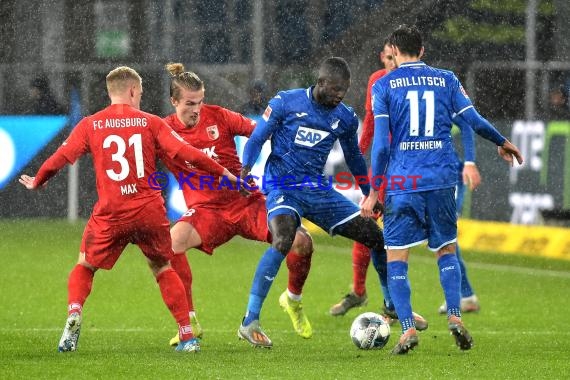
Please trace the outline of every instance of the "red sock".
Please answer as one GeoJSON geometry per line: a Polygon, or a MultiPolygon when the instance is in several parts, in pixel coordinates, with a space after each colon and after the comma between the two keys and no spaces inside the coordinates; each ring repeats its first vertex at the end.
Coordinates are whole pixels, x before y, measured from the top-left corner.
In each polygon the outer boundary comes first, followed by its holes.
{"type": "Polygon", "coordinates": [[[176,272],[180,278],[183,284],[185,289],[188,306],[190,312],[194,311],[192,296],[192,274],[190,266],[188,261],[185,252],[175,253],[173,257],[170,262],[172,267],[176,272]]]}
{"type": "Polygon", "coordinates": [[[288,290],[292,293],[298,295],[302,295],[302,290],[309,273],[311,262],[312,255],[301,256],[293,252],[289,252],[286,257],[286,261],[289,272],[288,283],[288,290]]]}
{"type": "Polygon", "coordinates": [[[189,313],[186,298],[184,295],[184,285],[175,271],[170,267],[159,274],[156,279],[159,285],[163,300],[178,324],[180,340],[185,341],[194,337],[190,326],[189,313]]]}
{"type": "Polygon", "coordinates": [[[78,312],[81,313],[83,304],[91,292],[94,274],[93,271],[82,265],[76,264],[70,273],[68,281],[68,316],[74,312],[78,312]]]}
{"type": "Polygon", "coordinates": [[[356,295],[361,296],[365,294],[366,290],[366,277],[367,271],[370,261],[370,249],[361,243],[355,242],[353,246],[352,255],[353,279],[353,290],[356,295]]]}

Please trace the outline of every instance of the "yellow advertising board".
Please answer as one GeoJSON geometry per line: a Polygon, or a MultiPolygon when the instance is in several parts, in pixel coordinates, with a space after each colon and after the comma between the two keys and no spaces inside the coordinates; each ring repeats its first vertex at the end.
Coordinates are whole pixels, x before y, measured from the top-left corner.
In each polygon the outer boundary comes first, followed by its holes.
{"type": "MultiPolygon", "coordinates": [[[[539,226],[517,225],[500,222],[481,221],[468,219],[460,219],[458,223],[458,241],[462,249],[476,251],[480,251],[548,257],[560,259],[570,260],[570,229],[566,228],[539,226]]],[[[304,219],[303,224],[312,233],[324,233],[322,229],[304,219]]]]}

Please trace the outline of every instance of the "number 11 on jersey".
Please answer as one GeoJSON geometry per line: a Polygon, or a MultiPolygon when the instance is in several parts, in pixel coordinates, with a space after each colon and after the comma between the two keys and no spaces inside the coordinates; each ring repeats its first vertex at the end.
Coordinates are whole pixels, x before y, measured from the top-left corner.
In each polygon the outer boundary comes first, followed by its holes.
{"type": "MultiPolygon", "coordinates": [[[[420,112],[419,92],[414,90],[407,92],[406,98],[409,102],[410,118],[409,116],[410,124],[410,136],[419,136],[420,112]]],[[[424,136],[434,136],[435,106],[434,91],[424,91],[423,94],[422,99],[425,103],[425,112],[421,112],[425,115],[424,136]]]]}

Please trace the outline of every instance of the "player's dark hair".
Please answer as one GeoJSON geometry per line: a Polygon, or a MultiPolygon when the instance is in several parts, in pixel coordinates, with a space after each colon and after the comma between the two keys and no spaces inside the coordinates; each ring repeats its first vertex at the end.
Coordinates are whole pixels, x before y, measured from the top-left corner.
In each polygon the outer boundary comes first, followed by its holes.
{"type": "Polygon", "coordinates": [[[331,57],[324,60],[321,64],[319,70],[319,79],[324,78],[325,76],[329,77],[336,76],[340,77],[343,79],[348,80],[351,78],[351,74],[350,69],[346,60],[340,57],[331,57]]]}
{"type": "Polygon", "coordinates": [[[384,37],[383,43],[380,48],[378,53],[380,53],[385,49],[383,48],[387,45],[391,45],[390,41],[390,37],[389,36],[385,38],[384,37]]]}
{"type": "Polygon", "coordinates": [[[170,97],[176,99],[180,99],[180,88],[183,87],[187,89],[192,91],[196,91],[200,90],[204,88],[204,84],[202,80],[193,72],[187,71],[184,70],[184,65],[180,63],[169,63],[165,65],[166,69],[169,73],[171,78],[170,89],[170,97]]]}
{"type": "Polygon", "coordinates": [[[393,31],[389,37],[389,41],[391,45],[395,46],[399,49],[401,53],[412,56],[419,56],[423,45],[422,37],[419,29],[415,26],[410,26],[403,24],[393,31]]]}

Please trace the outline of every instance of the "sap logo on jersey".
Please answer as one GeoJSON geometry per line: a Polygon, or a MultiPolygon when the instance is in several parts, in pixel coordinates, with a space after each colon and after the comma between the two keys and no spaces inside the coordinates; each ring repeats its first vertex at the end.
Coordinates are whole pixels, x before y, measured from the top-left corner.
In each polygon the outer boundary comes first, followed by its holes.
{"type": "Polygon", "coordinates": [[[300,126],[297,132],[295,139],[295,143],[299,145],[310,147],[314,146],[327,137],[330,133],[330,132],[308,128],[306,127],[300,126]]]}

